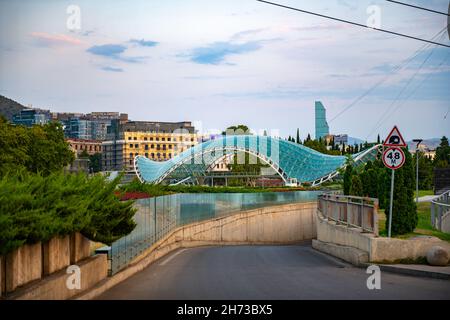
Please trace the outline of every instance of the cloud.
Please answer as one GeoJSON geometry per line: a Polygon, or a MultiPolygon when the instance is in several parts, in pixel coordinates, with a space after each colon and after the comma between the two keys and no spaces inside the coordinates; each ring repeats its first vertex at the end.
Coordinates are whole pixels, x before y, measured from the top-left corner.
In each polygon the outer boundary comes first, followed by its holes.
{"type": "Polygon", "coordinates": [[[32,32],[31,35],[36,41],[36,43],[40,46],[49,47],[63,45],[81,45],[83,42],[79,39],[62,34],[52,34],[41,32],[32,32]]]}
{"type": "Polygon", "coordinates": [[[132,39],[128,42],[132,43],[137,44],[144,47],[154,47],[158,45],[159,43],[154,41],[150,41],[142,39],[140,40],[136,39],[132,39]]]}
{"type": "Polygon", "coordinates": [[[101,71],[102,70],[110,72],[116,72],[121,73],[119,72],[123,72],[125,71],[121,68],[109,66],[103,66],[105,67],[101,67],[101,71]]]}
{"type": "Polygon", "coordinates": [[[200,64],[205,64],[216,65],[220,64],[225,61],[228,56],[233,55],[243,54],[259,50],[261,47],[260,41],[252,41],[240,44],[236,44],[231,42],[216,42],[209,45],[205,47],[200,47],[193,50],[189,55],[191,61],[200,64]]]}
{"type": "Polygon", "coordinates": [[[137,63],[142,61],[143,57],[127,57],[122,55],[128,49],[126,46],[118,44],[107,44],[101,45],[91,47],[86,51],[95,55],[106,57],[125,62],[133,63],[137,63]]]}
{"type": "Polygon", "coordinates": [[[88,49],[87,51],[95,55],[97,55],[109,57],[117,57],[126,51],[127,47],[123,46],[124,45],[112,44],[106,44],[104,45],[94,46],[88,49]]]}

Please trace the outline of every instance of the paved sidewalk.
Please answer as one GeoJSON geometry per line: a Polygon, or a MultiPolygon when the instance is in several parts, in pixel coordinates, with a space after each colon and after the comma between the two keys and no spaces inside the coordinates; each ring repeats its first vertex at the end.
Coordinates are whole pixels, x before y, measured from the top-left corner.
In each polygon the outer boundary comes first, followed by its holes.
{"type": "Polygon", "coordinates": [[[413,276],[422,277],[427,277],[431,278],[440,279],[450,280],[450,266],[443,267],[439,267],[426,265],[419,265],[397,264],[393,264],[389,265],[387,264],[385,265],[379,265],[380,269],[384,271],[402,274],[413,276]]]}
{"type": "Polygon", "coordinates": [[[434,199],[440,196],[432,195],[431,196],[427,196],[419,197],[419,203],[428,202],[430,202],[434,199]]]}

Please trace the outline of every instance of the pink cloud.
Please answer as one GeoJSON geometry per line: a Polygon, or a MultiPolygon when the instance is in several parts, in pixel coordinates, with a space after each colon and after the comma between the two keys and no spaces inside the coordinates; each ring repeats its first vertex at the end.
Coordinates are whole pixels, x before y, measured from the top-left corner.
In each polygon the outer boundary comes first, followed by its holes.
{"type": "Polygon", "coordinates": [[[69,45],[80,45],[84,43],[79,39],[62,34],[50,34],[42,32],[33,32],[32,31],[31,36],[35,38],[38,43],[39,44],[45,46],[69,45]]]}

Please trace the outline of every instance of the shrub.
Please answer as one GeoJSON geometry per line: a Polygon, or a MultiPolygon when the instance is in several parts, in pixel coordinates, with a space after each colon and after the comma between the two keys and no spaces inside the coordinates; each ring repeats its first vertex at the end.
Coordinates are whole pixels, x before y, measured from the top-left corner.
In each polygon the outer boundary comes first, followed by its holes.
{"type": "Polygon", "coordinates": [[[83,174],[74,175],[70,174],[55,173],[45,176],[21,171],[17,174],[4,176],[0,181],[0,254],[5,254],[24,244],[31,244],[41,241],[45,242],[55,236],[62,236],[76,232],[80,232],[91,240],[108,244],[130,233],[135,228],[133,202],[122,202],[114,195],[114,191],[119,181],[120,177],[110,182],[100,175],[90,178],[83,174]]]}

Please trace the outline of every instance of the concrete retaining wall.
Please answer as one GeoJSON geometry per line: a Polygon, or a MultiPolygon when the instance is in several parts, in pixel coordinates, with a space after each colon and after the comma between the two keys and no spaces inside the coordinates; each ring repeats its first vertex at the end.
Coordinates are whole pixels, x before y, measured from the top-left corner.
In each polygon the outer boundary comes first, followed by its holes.
{"type": "Polygon", "coordinates": [[[0,257],[0,297],[6,292],[5,283],[5,258],[1,256],[0,257]]]}
{"type": "Polygon", "coordinates": [[[81,234],[79,233],[75,233],[70,236],[70,264],[74,264],[90,256],[90,240],[85,237],[81,234]]]}
{"type": "Polygon", "coordinates": [[[270,207],[242,212],[234,215],[192,224],[178,228],[154,245],[132,262],[130,266],[99,284],[93,289],[79,295],[75,299],[92,299],[138,272],[143,270],[156,260],[177,249],[210,245],[281,244],[295,243],[304,240],[310,240],[316,237],[316,231],[315,214],[317,210],[317,202],[302,203],[270,207]]]}
{"type": "Polygon", "coordinates": [[[70,236],[66,236],[64,237],[56,237],[47,242],[43,244],[42,248],[43,252],[43,275],[46,276],[58,271],[70,265],[70,236]]]}
{"type": "Polygon", "coordinates": [[[365,252],[370,262],[389,263],[404,259],[408,259],[415,260],[422,257],[426,257],[428,250],[437,245],[447,249],[450,253],[450,244],[435,237],[418,237],[406,240],[390,238],[378,237],[371,233],[363,233],[361,229],[355,228],[348,228],[344,225],[340,225],[333,221],[326,220],[318,209],[316,216],[317,232],[317,240],[321,243],[316,243],[317,249],[333,255],[351,263],[355,261],[354,257],[359,255],[360,251],[365,252]]]}
{"type": "Polygon", "coordinates": [[[18,287],[30,282],[41,278],[42,274],[42,249],[41,242],[33,245],[25,245],[6,255],[5,268],[5,292],[13,292],[18,287]]]}
{"type": "Polygon", "coordinates": [[[78,233],[70,236],[56,237],[45,243],[39,243],[32,245],[25,245],[0,258],[0,297],[4,296],[8,299],[67,299],[91,287],[98,282],[106,278],[108,269],[107,257],[103,255],[94,258],[90,257],[90,240],[78,233]],[[82,267],[82,289],[74,292],[67,289],[65,283],[68,276],[65,271],[70,264],[82,267]]]}
{"type": "Polygon", "coordinates": [[[450,233],[450,212],[449,212],[444,215],[443,214],[441,225],[441,231],[446,233],[450,233]]]}
{"type": "Polygon", "coordinates": [[[411,259],[415,260],[419,258],[426,257],[428,251],[434,246],[439,246],[445,248],[450,254],[450,243],[446,242],[434,237],[419,237],[406,240],[383,238],[375,238],[371,239],[370,261],[375,262],[392,262],[403,259],[411,259]]]}
{"type": "Polygon", "coordinates": [[[107,255],[97,255],[84,260],[77,265],[80,269],[81,280],[80,284],[82,289],[69,289],[66,283],[69,278],[73,274],[67,274],[65,269],[55,273],[43,279],[37,283],[26,287],[8,296],[8,299],[19,300],[66,300],[92,287],[107,277],[108,269],[107,255]]]}

